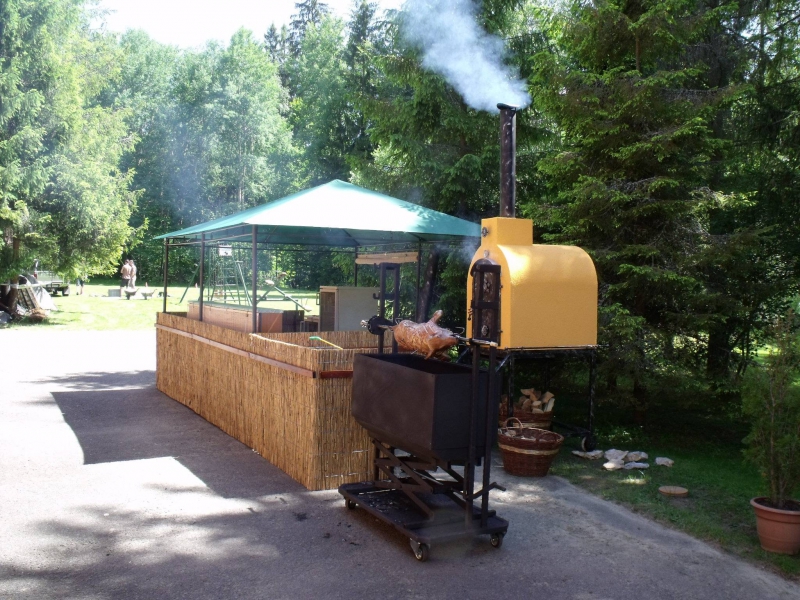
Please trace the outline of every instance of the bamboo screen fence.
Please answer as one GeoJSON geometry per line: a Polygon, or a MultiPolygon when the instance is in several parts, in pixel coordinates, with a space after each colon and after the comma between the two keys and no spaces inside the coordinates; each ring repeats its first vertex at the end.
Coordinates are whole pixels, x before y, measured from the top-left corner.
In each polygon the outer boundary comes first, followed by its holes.
{"type": "MultiPolygon", "coordinates": [[[[250,447],[310,490],[333,489],[344,483],[363,481],[371,478],[371,448],[368,435],[351,417],[352,364],[356,353],[377,353],[377,338],[365,331],[327,332],[318,335],[345,349],[339,350],[309,339],[309,333],[248,334],[189,319],[183,314],[158,313],[157,322],[157,386],[160,391],[186,406],[233,437],[250,447]]],[[[391,334],[387,334],[387,352],[391,347],[391,334]]]]}

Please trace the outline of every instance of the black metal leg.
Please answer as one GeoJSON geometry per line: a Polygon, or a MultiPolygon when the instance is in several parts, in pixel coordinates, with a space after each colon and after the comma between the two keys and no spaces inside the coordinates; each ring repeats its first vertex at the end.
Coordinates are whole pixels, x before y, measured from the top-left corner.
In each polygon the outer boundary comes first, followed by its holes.
{"type": "Polygon", "coordinates": [[[372,454],[373,472],[373,483],[377,483],[380,478],[380,470],[378,464],[378,462],[381,457],[380,451],[373,441],[373,447],[371,450],[372,454]]]}
{"type": "Polygon", "coordinates": [[[514,416],[514,410],[515,388],[514,382],[515,362],[514,356],[512,355],[509,361],[508,378],[508,411],[507,413],[509,418],[514,416]]]}
{"type": "Polygon", "coordinates": [[[549,391],[550,385],[550,359],[545,362],[545,373],[544,380],[543,393],[549,391]]]}
{"type": "Polygon", "coordinates": [[[485,421],[485,431],[484,456],[481,505],[481,527],[486,527],[488,521],[490,481],[491,474],[492,440],[497,421],[498,400],[496,392],[496,347],[492,346],[489,350],[489,364],[485,421]]]}
{"type": "MultiPolygon", "coordinates": [[[[392,320],[393,324],[396,323],[399,315],[400,299],[400,264],[395,264],[391,266],[394,270],[393,306],[392,311],[393,316],[392,320]]],[[[393,336],[392,347],[392,353],[398,353],[398,346],[397,341],[393,336]]]]}
{"type": "Polygon", "coordinates": [[[594,412],[594,405],[596,381],[596,351],[593,349],[590,354],[589,388],[589,395],[588,428],[590,435],[594,435],[594,421],[595,417],[594,412]]]}
{"type": "MultiPolygon", "coordinates": [[[[386,266],[383,262],[380,266],[380,280],[379,303],[379,317],[384,320],[385,316],[386,283],[386,266]]],[[[378,354],[383,354],[384,350],[384,337],[385,333],[383,329],[381,329],[378,335],[378,354]]]]}
{"type": "Polygon", "coordinates": [[[476,443],[477,413],[480,390],[480,348],[476,345],[472,345],[472,391],[470,405],[470,425],[469,448],[469,458],[464,468],[464,496],[466,503],[465,522],[468,527],[472,524],[473,516],[473,505],[474,483],[476,453],[475,448],[476,443]]]}
{"type": "Polygon", "coordinates": [[[162,312],[167,313],[168,284],[168,280],[169,252],[169,239],[165,240],[164,253],[164,263],[163,282],[164,286],[163,293],[163,308],[162,312]]]}

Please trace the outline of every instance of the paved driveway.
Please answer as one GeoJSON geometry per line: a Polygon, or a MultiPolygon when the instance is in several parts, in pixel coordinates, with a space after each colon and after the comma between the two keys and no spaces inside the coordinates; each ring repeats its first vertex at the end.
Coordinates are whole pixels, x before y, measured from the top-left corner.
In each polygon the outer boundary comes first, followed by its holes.
{"type": "Polygon", "coordinates": [[[309,492],[260,457],[154,388],[154,332],[63,332],[29,329],[1,331],[0,398],[0,598],[160,599],[405,598],[529,598],[589,600],[800,598],[800,587],[579,490],[556,477],[534,482],[496,474],[509,490],[494,496],[494,507],[512,523],[502,549],[494,550],[487,541],[433,548],[430,563],[415,562],[406,540],[358,510],[348,512],[336,492],[309,492]]]}

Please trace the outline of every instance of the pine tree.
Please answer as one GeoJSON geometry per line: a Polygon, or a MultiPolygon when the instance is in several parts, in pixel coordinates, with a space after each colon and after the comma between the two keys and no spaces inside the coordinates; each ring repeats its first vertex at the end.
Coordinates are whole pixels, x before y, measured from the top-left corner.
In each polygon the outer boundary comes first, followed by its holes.
{"type": "Polygon", "coordinates": [[[295,3],[295,12],[292,16],[289,29],[289,46],[291,55],[297,57],[299,53],[303,38],[309,25],[319,25],[325,16],[329,15],[329,9],[327,3],[317,0],[301,0],[295,3]]]}
{"type": "Polygon", "coordinates": [[[277,28],[273,22],[264,36],[264,44],[266,52],[274,63],[279,66],[283,66],[288,54],[288,30],[284,24],[279,32],[277,28]]]}
{"type": "Polygon", "coordinates": [[[589,5],[573,3],[561,37],[562,56],[542,52],[537,57],[536,97],[542,110],[553,116],[564,141],[560,152],[540,162],[539,168],[552,184],[550,200],[539,205],[539,215],[551,233],[547,239],[583,246],[593,254],[600,278],[602,339],[608,346],[606,371],[610,385],[621,375],[633,383],[633,394],[642,406],[648,384],[681,372],[694,372],[701,381],[698,361],[704,350],[701,341],[710,324],[708,307],[715,299],[706,288],[702,264],[710,247],[709,216],[721,196],[711,188],[712,160],[726,147],[712,127],[727,91],[708,86],[706,64],[686,50],[704,39],[710,19],[707,9],[691,0],[671,0],[666,2],[610,0],[589,5]]]}
{"type": "Polygon", "coordinates": [[[346,125],[350,139],[348,153],[363,159],[370,157],[373,149],[368,132],[368,122],[364,114],[357,106],[360,97],[372,97],[377,89],[375,81],[377,77],[374,58],[378,54],[382,53],[381,27],[376,21],[377,4],[364,0],[356,1],[348,25],[347,45],[343,56],[347,69],[346,82],[349,107],[346,125]]]}
{"type": "Polygon", "coordinates": [[[721,379],[732,369],[741,374],[775,317],[783,313],[788,303],[800,290],[800,164],[800,123],[797,118],[800,95],[800,2],[780,0],[746,2],[726,15],[723,24],[728,39],[725,56],[730,62],[735,49],[738,69],[734,76],[742,91],[724,123],[733,141],[731,158],[724,163],[725,171],[721,176],[729,194],[727,204],[713,215],[712,231],[730,250],[708,268],[711,287],[720,293],[719,313],[725,316],[715,322],[709,333],[708,373],[721,379]]]}

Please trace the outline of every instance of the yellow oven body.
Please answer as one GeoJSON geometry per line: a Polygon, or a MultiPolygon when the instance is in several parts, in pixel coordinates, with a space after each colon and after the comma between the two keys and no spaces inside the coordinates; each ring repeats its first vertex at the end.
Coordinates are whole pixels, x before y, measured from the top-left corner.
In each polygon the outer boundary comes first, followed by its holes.
{"type": "MultiPolygon", "coordinates": [[[[533,244],[533,224],[532,220],[497,217],[482,220],[482,242],[470,265],[481,259],[487,259],[501,266],[499,347],[503,349],[526,348],[566,348],[592,346],[597,344],[597,312],[598,290],[596,270],[593,261],[585,251],[575,246],[564,246],[533,244]]],[[[467,310],[469,316],[472,297],[473,282],[470,274],[467,287],[467,310]]],[[[467,336],[471,331],[471,322],[467,323],[467,336]]]]}

